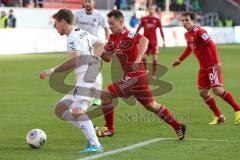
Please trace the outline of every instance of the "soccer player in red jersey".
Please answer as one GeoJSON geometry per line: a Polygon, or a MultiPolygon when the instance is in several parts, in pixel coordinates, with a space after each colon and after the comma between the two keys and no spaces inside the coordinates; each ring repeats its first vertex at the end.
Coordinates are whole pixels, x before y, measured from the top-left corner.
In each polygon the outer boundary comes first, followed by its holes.
{"type": "Polygon", "coordinates": [[[124,73],[124,78],[113,83],[108,86],[108,91],[102,91],[101,95],[102,105],[102,109],[103,111],[107,129],[103,131],[97,132],[98,136],[104,137],[105,136],[112,136],[114,132],[114,106],[112,100],[119,97],[127,98],[133,95],[147,110],[151,111],[161,118],[167,123],[173,127],[177,134],[179,140],[183,140],[185,133],[185,125],[177,121],[168,109],[163,105],[156,102],[153,97],[149,87],[147,74],[141,59],[145,52],[147,48],[148,43],[148,39],[138,33],[131,32],[126,28],[124,26],[124,17],[120,10],[113,10],[107,14],[108,18],[109,27],[112,32],[101,56],[102,59],[107,62],[111,61],[112,56],[116,55],[120,62],[122,69],[124,73]]]}
{"type": "Polygon", "coordinates": [[[152,54],[153,58],[152,67],[152,78],[155,79],[156,79],[157,67],[158,61],[157,57],[159,50],[158,52],[157,34],[156,35],[157,28],[159,28],[163,42],[163,46],[165,47],[164,33],[163,32],[161,21],[159,17],[155,15],[154,8],[153,6],[152,6],[148,8],[148,10],[149,14],[146,16],[141,18],[141,21],[138,27],[136,32],[140,32],[139,31],[143,26],[144,30],[144,34],[143,34],[149,41],[148,47],[146,53],[147,54],[143,56],[142,60],[146,69],[147,69],[147,65],[146,67],[147,61],[147,56],[151,54],[152,54]]]}
{"type": "Polygon", "coordinates": [[[181,16],[181,20],[184,27],[187,31],[185,34],[185,38],[187,42],[187,46],[185,50],[181,56],[173,64],[174,67],[180,65],[182,61],[186,59],[190,55],[191,51],[193,51],[200,64],[200,67],[198,75],[198,86],[200,95],[215,115],[214,120],[208,124],[218,124],[224,122],[225,118],[217,106],[215,101],[213,97],[209,92],[211,88],[215,94],[231,105],[235,112],[235,124],[240,124],[240,107],[234,99],[230,92],[222,88],[223,83],[222,74],[223,66],[222,68],[221,63],[216,46],[206,31],[199,26],[195,26],[195,14],[192,12],[184,12],[181,16]]]}

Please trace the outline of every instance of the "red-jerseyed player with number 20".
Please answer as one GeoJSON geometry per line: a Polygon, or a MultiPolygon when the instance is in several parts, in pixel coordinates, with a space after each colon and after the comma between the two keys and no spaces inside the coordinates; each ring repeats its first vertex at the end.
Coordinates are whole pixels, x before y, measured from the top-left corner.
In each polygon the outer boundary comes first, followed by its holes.
{"type": "Polygon", "coordinates": [[[200,66],[198,77],[198,86],[200,95],[215,115],[213,121],[209,123],[213,125],[221,123],[225,121],[225,118],[217,106],[215,101],[213,97],[209,92],[211,88],[215,94],[231,105],[235,112],[235,124],[240,124],[240,107],[234,99],[230,92],[222,88],[223,83],[222,76],[222,72],[223,68],[222,68],[220,60],[216,46],[210,37],[205,30],[200,27],[195,25],[195,14],[192,12],[184,12],[181,16],[181,21],[184,27],[187,31],[185,34],[185,38],[187,42],[187,46],[185,50],[181,56],[173,64],[174,67],[180,65],[182,61],[190,55],[191,51],[193,51],[199,62],[200,66]]]}

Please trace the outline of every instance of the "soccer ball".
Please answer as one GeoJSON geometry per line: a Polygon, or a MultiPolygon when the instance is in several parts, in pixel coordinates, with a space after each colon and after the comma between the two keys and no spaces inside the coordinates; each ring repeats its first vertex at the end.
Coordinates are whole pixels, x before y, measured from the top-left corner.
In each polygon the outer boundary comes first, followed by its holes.
{"type": "Polygon", "coordinates": [[[28,133],[26,139],[28,145],[32,148],[36,149],[40,148],[46,143],[47,139],[47,137],[44,131],[40,129],[34,129],[29,132],[28,133]]]}

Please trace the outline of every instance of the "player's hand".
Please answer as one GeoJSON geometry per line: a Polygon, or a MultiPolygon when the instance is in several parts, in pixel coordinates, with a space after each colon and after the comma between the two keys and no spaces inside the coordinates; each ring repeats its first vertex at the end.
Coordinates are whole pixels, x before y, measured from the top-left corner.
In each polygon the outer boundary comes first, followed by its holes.
{"type": "Polygon", "coordinates": [[[172,65],[174,67],[176,67],[181,64],[181,61],[179,60],[177,60],[173,62],[172,65]]]}
{"type": "Polygon", "coordinates": [[[166,48],[166,45],[164,40],[163,43],[163,48],[166,48]]]}
{"type": "Polygon", "coordinates": [[[214,68],[218,73],[222,73],[223,68],[221,64],[216,64],[215,63],[214,68]]]}
{"type": "Polygon", "coordinates": [[[41,71],[39,75],[40,79],[43,79],[50,75],[49,71],[48,70],[45,70],[41,71]]]}
{"type": "Polygon", "coordinates": [[[134,64],[132,66],[132,71],[137,71],[138,69],[138,63],[134,62],[134,64]]]}
{"type": "Polygon", "coordinates": [[[138,64],[140,60],[136,59],[132,66],[132,70],[135,71],[137,71],[139,69],[139,65],[138,64]]]}

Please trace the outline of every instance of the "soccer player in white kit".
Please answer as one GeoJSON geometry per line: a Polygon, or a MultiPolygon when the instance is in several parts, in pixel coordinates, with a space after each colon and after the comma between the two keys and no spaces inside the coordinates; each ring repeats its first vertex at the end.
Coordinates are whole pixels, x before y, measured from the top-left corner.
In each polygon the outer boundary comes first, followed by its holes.
{"type": "Polygon", "coordinates": [[[95,56],[101,54],[104,44],[96,37],[81,29],[75,29],[74,24],[74,16],[71,10],[66,9],[62,9],[52,16],[55,21],[54,25],[59,34],[67,36],[67,42],[68,52],[70,59],[63,63],[57,66],[50,69],[44,70],[40,72],[40,78],[42,79],[53,74],[69,70],[70,69],[75,68],[76,80],[76,87],[70,91],[67,95],[64,96],[56,106],[55,111],[57,117],[63,120],[68,121],[72,124],[81,129],[83,133],[87,140],[87,147],[83,150],[79,152],[83,152],[81,153],[100,152],[104,150],[98,139],[95,132],[92,122],[88,117],[86,113],[87,109],[91,105],[93,101],[96,88],[96,84],[103,80],[101,78],[100,68],[95,68],[94,71],[98,70],[94,79],[94,75],[87,75],[87,72],[90,66],[96,62],[100,62],[99,57],[95,56]]]}
{"type": "MultiPolygon", "coordinates": [[[[109,31],[105,18],[98,10],[94,9],[95,5],[95,0],[84,0],[84,8],[77,11],[76,12],[75,14],[76,24],[79,28],[84,30],[100,38],[98,35],[98,32],[101,26],[104,29],[106,41],[108,39],[109,35],[109,31]]],[[[97,93],[95,99],[93,103],[95,105],[100,105],[101,102],[100,97],[100,93],[97,93]]],[[[102,82],[101,82],[97,85],[97,89],[100,91],[102,88],[102,82]]]]}

